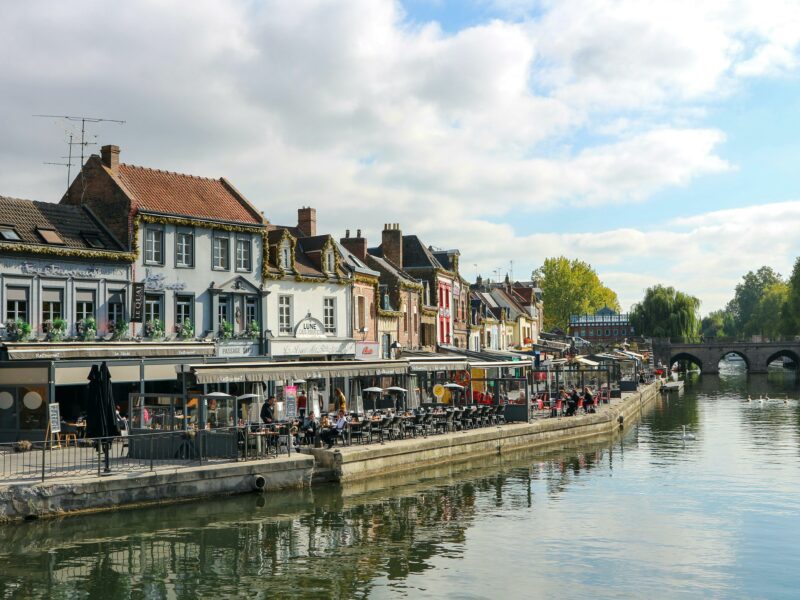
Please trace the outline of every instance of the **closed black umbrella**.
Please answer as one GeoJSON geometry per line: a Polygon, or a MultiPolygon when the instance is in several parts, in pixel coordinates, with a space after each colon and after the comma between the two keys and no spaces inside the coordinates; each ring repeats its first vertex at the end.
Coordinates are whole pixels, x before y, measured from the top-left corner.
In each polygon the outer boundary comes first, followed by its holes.
{"type": "Polygon", "coordinates": [[[110,374],[107,365],[104,361],[100,366],[93,365],[88,378],[89,382],[87,413],[86,419],[87,423],[87,437],[93,438],[118,436],[120,434],[117,424],[116,411],[111,384],[110,374]]]}
{"type": "MultiPolygon", "coordinates": [[[[93,365],[88,378],[89,380],[87,410],[87,437],[92,438],[109,438],[120,434],[117,424],[110,374],[107,365],[104,361],[100,366],[93,365]]],[[[102,447],[105,457],[105,472],[110,471],[109,462],[110,440],[103,440],[102,447]]]]}

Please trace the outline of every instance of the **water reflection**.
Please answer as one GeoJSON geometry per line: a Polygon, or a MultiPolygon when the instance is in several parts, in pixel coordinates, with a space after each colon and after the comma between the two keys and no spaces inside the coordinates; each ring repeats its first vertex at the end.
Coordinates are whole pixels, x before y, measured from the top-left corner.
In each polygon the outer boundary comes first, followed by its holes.
{"type": "Polygon", "coordinates": [[[799,582],[800,563],[793,543],[800,530],[796,501],[800,494],[800,411],[793,373],[757,376],[725,371],[718,377],[689,375],[685,394],[660,397],[641,423],[619,436],[543,452],[526,452],[359,483],[343,489],[334,486],[262,496],[246,496],[142,510],[22,524],[0,529],[0,598],[191,598],[217,596],[340,598],[379,597],[496,597],[500,590],[509,597],[576,597],[701,595],[791,597],[799,582]],[[747,396],[787,394],[793,403],[758,406],[745,402],[747,396]],[[695,441],[680,440],[683,424],[697,434],[695,441]]]}

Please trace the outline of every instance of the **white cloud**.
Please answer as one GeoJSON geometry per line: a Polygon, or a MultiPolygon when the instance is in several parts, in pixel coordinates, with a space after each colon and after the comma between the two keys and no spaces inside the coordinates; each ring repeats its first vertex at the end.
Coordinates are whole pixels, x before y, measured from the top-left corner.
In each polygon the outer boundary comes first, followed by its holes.
{"type": "Polygon", "coordinates": [[[287,222],[300,204],[317,206],[322,226],[334,232],[361,227],[375,239],[383,222],[399,222],[434,245],[461,247],[465,265],[479,262],[484,274],[514,258],[519,274],[532,269],[543,256],[575,248],[592,262],[599,261],[631,293],[640,281],[619,263],[624,250],[659,259],[696,268],[697,263],[669,245],[678,242],[705,252],[700,241],[676,225],[668,235],[633,230],[610,235],[516,237],[522,219],[535,219],[539,210],[569,210],[583,206],[645,201],[654,193],[735,168],[719,155],[725,134],[704,124],[705,101],[726,95],[751,77],[785,72],[797,67],[798,7],[792,2],[757,3],[570,0],[538,2],[532,18],[524,1],[514,0],[514,19],[495,19],[448,35],[433,23],[411,23],[394,0],[372,0],[227,3],[220,0],[131,1],[111,9],[101,0],[75,0],[67,5],[54,1],[7,3],[0,20],[0,85],[0,120],[5,142],[0,148],[0,193],[56,201],[64,187],[63,174],[39,163],[58,159],[65,149],[60,127],[28,117],[34,113],[84,114],[126,119],[125,126],[93,126],[99,143],[119,143],[126,162],[204,175],[228,177],[274,221],[287,222]]]}

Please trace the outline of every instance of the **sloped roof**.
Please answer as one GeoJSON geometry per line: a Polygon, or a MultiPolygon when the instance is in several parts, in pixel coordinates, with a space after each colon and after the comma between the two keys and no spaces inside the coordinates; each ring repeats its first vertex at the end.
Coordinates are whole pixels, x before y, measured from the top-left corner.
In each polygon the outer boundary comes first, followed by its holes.
{"type": "MultiPolygon", "coordinates": [[[[264,224],[264,219],[260,212],[248,201],[224,178],[214,179],[136,166],[121,163],[116,176],[130,196],[135,209],[160,213],[186,216],[204,219],[258,225],[264,224]]],[[[107,172],[113,175],[112,171],[106,168],[107,172]]]]}
{"type": "Polygon", "coordinates": [[[385,272],[401,281],[411,284],[418,284],[418,282],[396,266],[389,260],[379,256],[368,255],[367,260],[374,264],[376,268],[381,269],[385,272]]]}
{"type": "Polygon", "coordinates": [[[339,242],[334,241],[335,244],[338,251],[342,257],[343,262],[346,266],[346,267],[354,272],[373,277],[379,277],[380,273],[370,268],[362,261],[339,242]]]}
{"type": "Polygon", "coordinates": [[[120,251],[124,250],[115,239],[101,226],[88,209],[83,207],[13,198],[0,196],[0,225],[12,226],[19,236],[21,241],[9,241],[0,239],[0,249],[3,243],[31,244],[33,253],[36,246],[57,247],[86,250],[99,250],[120,251]],[[64,245],[47,244],[37,232],[37,228],[55,231],[63,241],[64,245]],[[97,248],[89,244],[85,239],[85,235],[97,237],[103,247],[97,248]]]}

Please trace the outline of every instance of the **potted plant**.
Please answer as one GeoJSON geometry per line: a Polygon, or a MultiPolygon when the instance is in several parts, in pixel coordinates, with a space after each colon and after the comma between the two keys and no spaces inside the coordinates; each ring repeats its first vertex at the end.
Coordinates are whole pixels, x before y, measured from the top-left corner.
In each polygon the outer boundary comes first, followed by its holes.
{"type": "Polygon", "coordinates": [[[224,319],[220,322],[220,327],[219,334],[221,339],[226,340],[230,340],[233,336],[233,324],[224,319]]]}
{"type": "Polygon", "coordinates": [[[112,336],[112,340],[116,341],[126,339],[128,332],[129,324],[125,319],[121,319],[116,321],[109,321],[109,330],[112,336]]]}
{"type": "Polygon", "coordinates": [[[29,323],[21,319],[6,321],[5,328],[7,337],[12,341],[23,341],[28,339],[31,333],[31,327],[29,323]]]}
{"type": "Polygon", "coordinates": [[[43,333],[45,333],[48,340],[55,342],[62,341],[66,332],[66,321],[62,318],[58,317],[51,320],[47,320],[42,323],[42,327],[43,333]]]}
{"type": "Polygon", "coordinates": [[[260,336],[260,326],[258,322],[254,320],[249,323],[246,334],[253,341],[257,340],[260,336]]]}
{"type": "Polygon", "coordinates": [[[187,319],[180,323],[175,326],[178,336],[182,339],[193,339],[195,332],[194,323],[187,319]]]}
{"type": "Polygon", "coordinates": [[[146,322],[145,325],[145,336],[152,339],[160,339],[164,337],[164,327],[163,322],[159,319],[154,319],[146,322]]]}
{"type": "Polygon", "coordinates": [[[79,338],[84,341],[91,341],[96,337],[97,331],[97,327],[96,320],[92,317],[88,317],[79,320],[76,324],[76,332],[79,338]]]}

